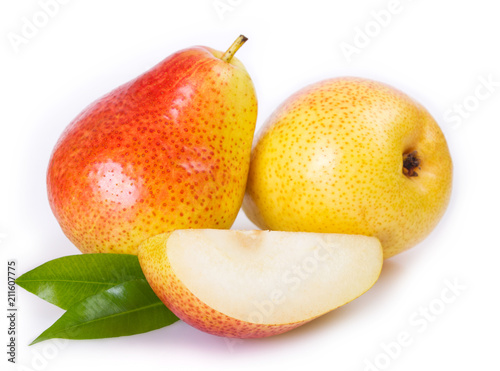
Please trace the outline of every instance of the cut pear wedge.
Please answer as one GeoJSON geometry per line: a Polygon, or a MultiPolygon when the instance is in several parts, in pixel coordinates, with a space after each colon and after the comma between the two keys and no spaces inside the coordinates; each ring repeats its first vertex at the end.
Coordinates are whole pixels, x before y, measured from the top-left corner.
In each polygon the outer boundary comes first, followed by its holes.
{"type": "Polygon", "coordinates": [[[276,335],[295,328],[355,299],[371,288],[378,278],[382,267],[383,253],[379,240],[373,237],[354,235],[253,230],[249,231],[202,229],[179,230],[149,238],[139,248],[139,260],[144,273],[153,290],[169,309],[185,322],[200,330],[223,337],[252,338],[276,335]]]}

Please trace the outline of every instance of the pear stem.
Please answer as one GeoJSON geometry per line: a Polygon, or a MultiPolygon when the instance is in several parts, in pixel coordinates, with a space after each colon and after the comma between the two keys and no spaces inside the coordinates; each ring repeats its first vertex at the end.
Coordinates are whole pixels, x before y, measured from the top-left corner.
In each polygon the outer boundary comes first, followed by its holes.
{"type": "Polygon", "coordinates": [[[248,39],[248,38],[243,35],[240,35],[227,50],[223,55],[222,54],[221,60],[228,63],[230,62],[234,55],[239,49],[248,39]]]}
{"type": "Polygon", "coordinates": [[[415,177],[419,175],[416,171],[417,168],[420,169],[421,161],[416,150],[409,153],[404,154],[403,157],[403,172],[406,176],[411,177],[415,177]]]}

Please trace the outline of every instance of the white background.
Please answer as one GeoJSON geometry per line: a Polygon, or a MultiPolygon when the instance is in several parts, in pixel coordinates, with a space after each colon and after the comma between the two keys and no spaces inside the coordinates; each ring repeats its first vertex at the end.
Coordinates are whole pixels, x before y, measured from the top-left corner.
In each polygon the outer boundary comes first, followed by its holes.
{"type": "MultiPolygon", "coordinates": [[[[455,167],[453,196],[447,213],[430,237],[413,249],[388,260],[376,285],[362,297],[303,327],[283,335],[259,340],[232,341],[202,333],[181,322],[147,334],[111,339],[83,341],[47,341],[28,348],[28,344],[59,317],[63,311],[18,288],[18,370],[158,369],[179,370],[288,369],[369,370],[368,363],[385,370],[491,370],[498,366],[500,318],[498,314],[499,207],[498,174],[498,144],[500,116],[500,24],[493,0],[271,1],[256,0],[142,1],[68,1],[44,16],[42,5],[50,0],[3,1],[0,7],[0,122],[2,130],[0,137],[0,237],[1,259],[0,322],[1,368],[8,364],[6,352],[7,334],[6,266],[9,259],[17,259],[19,275],[53,258],[79,253],[61,232],[46,199],[45,174],[51,150],[65,126],[89,103],[119,85],[139,75],[176,50],[198,44],[224,50],[241,32],[250,39],[237,54],[254,80],[259,101],[258,127],[277,105],[297,89],[319,80],[340,75],[356,75],[380,80],[399,88],[423,103],[438,120],[448,140],[455,167]],[[456,294],[449,294],[446,304],[440,296],[449,284],[457,285],[456,294]],[[37,32],[27,33],[26,21],[38,23],[37,32]],[[349,56],[341,49],[348,44],[359,49],[349,56]],[[409,339],[399,348],[393,344],[405,333],[409,339]],[[16,36],[26,38],[21,45],[11,42],[16,36]],[[421,312],[427,308],[432,316],[425,320],[421,312]]],[[[241,212],[233,228],[253,228],[241,212]]]]}

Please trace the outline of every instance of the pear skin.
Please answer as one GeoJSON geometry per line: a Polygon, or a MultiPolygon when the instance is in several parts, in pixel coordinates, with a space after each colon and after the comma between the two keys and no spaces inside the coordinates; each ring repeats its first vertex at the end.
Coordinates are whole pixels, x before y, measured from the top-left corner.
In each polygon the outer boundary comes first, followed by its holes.
{"type": "Polygon", "coordinates": [[[139,244],[148,237],[179,228],[229,228],[236,217],[243,198],[257,113],[257,99],[251,78],[240,61],[232,56],[247,39],[242,36],[224,53],[205,47],[192,47],[173,54],[139,77],[119,87],[93,103],[81,112],[65,130],[54,148],[48,168],[47,177],[48,198],[53,212],[66,236],[84,253],[108,252],[136,254],[139,244]]]}
{"type": "Polygon", "coordinates": [[[251,158],[251,164],[243,208],[249,219],[262,229],[332,233],[360,234],[378,237],[384,248],[384,257],[388,258],[412,247],[424,239],[437,225],[448,205],[452,187],[452,162],[446,140],[437,123],[424,107],[402,92],[383,83],[361,78],[345,77],[325,80],[306,87],[291,96],[271,115],[257,135],[251,158]]]}
{"type": "Polygon", "coordinates": [[[192,229],[175,231],[148,238],[140,247],[138,256],[141,267],[152,289],[168,308],[186,323],[200,330],[217,336],[241,338],[261,338],[280,334],[296,328],[357,298],[372,287],[379,277],[383,262],[382,246],[377,238],[355,235],[252,230],[248,231],[230,230],[192,229]]]}

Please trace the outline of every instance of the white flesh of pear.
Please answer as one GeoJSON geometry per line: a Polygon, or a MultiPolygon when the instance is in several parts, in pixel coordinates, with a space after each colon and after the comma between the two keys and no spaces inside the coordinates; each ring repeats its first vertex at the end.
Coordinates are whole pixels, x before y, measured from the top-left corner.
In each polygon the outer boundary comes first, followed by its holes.
{"type": "Polygon", "coordinates": [[[174,231],[167,242],[167,255],[174,273],[193,294],[210,307],[233,318],[254,323],[271,324],[291,323],[314,318],[357,298],[370,288],[377,280],[381,270],[383,258],[382,248],[377,238],[365,236],[298,232],[192,229],[174,231]]]}

